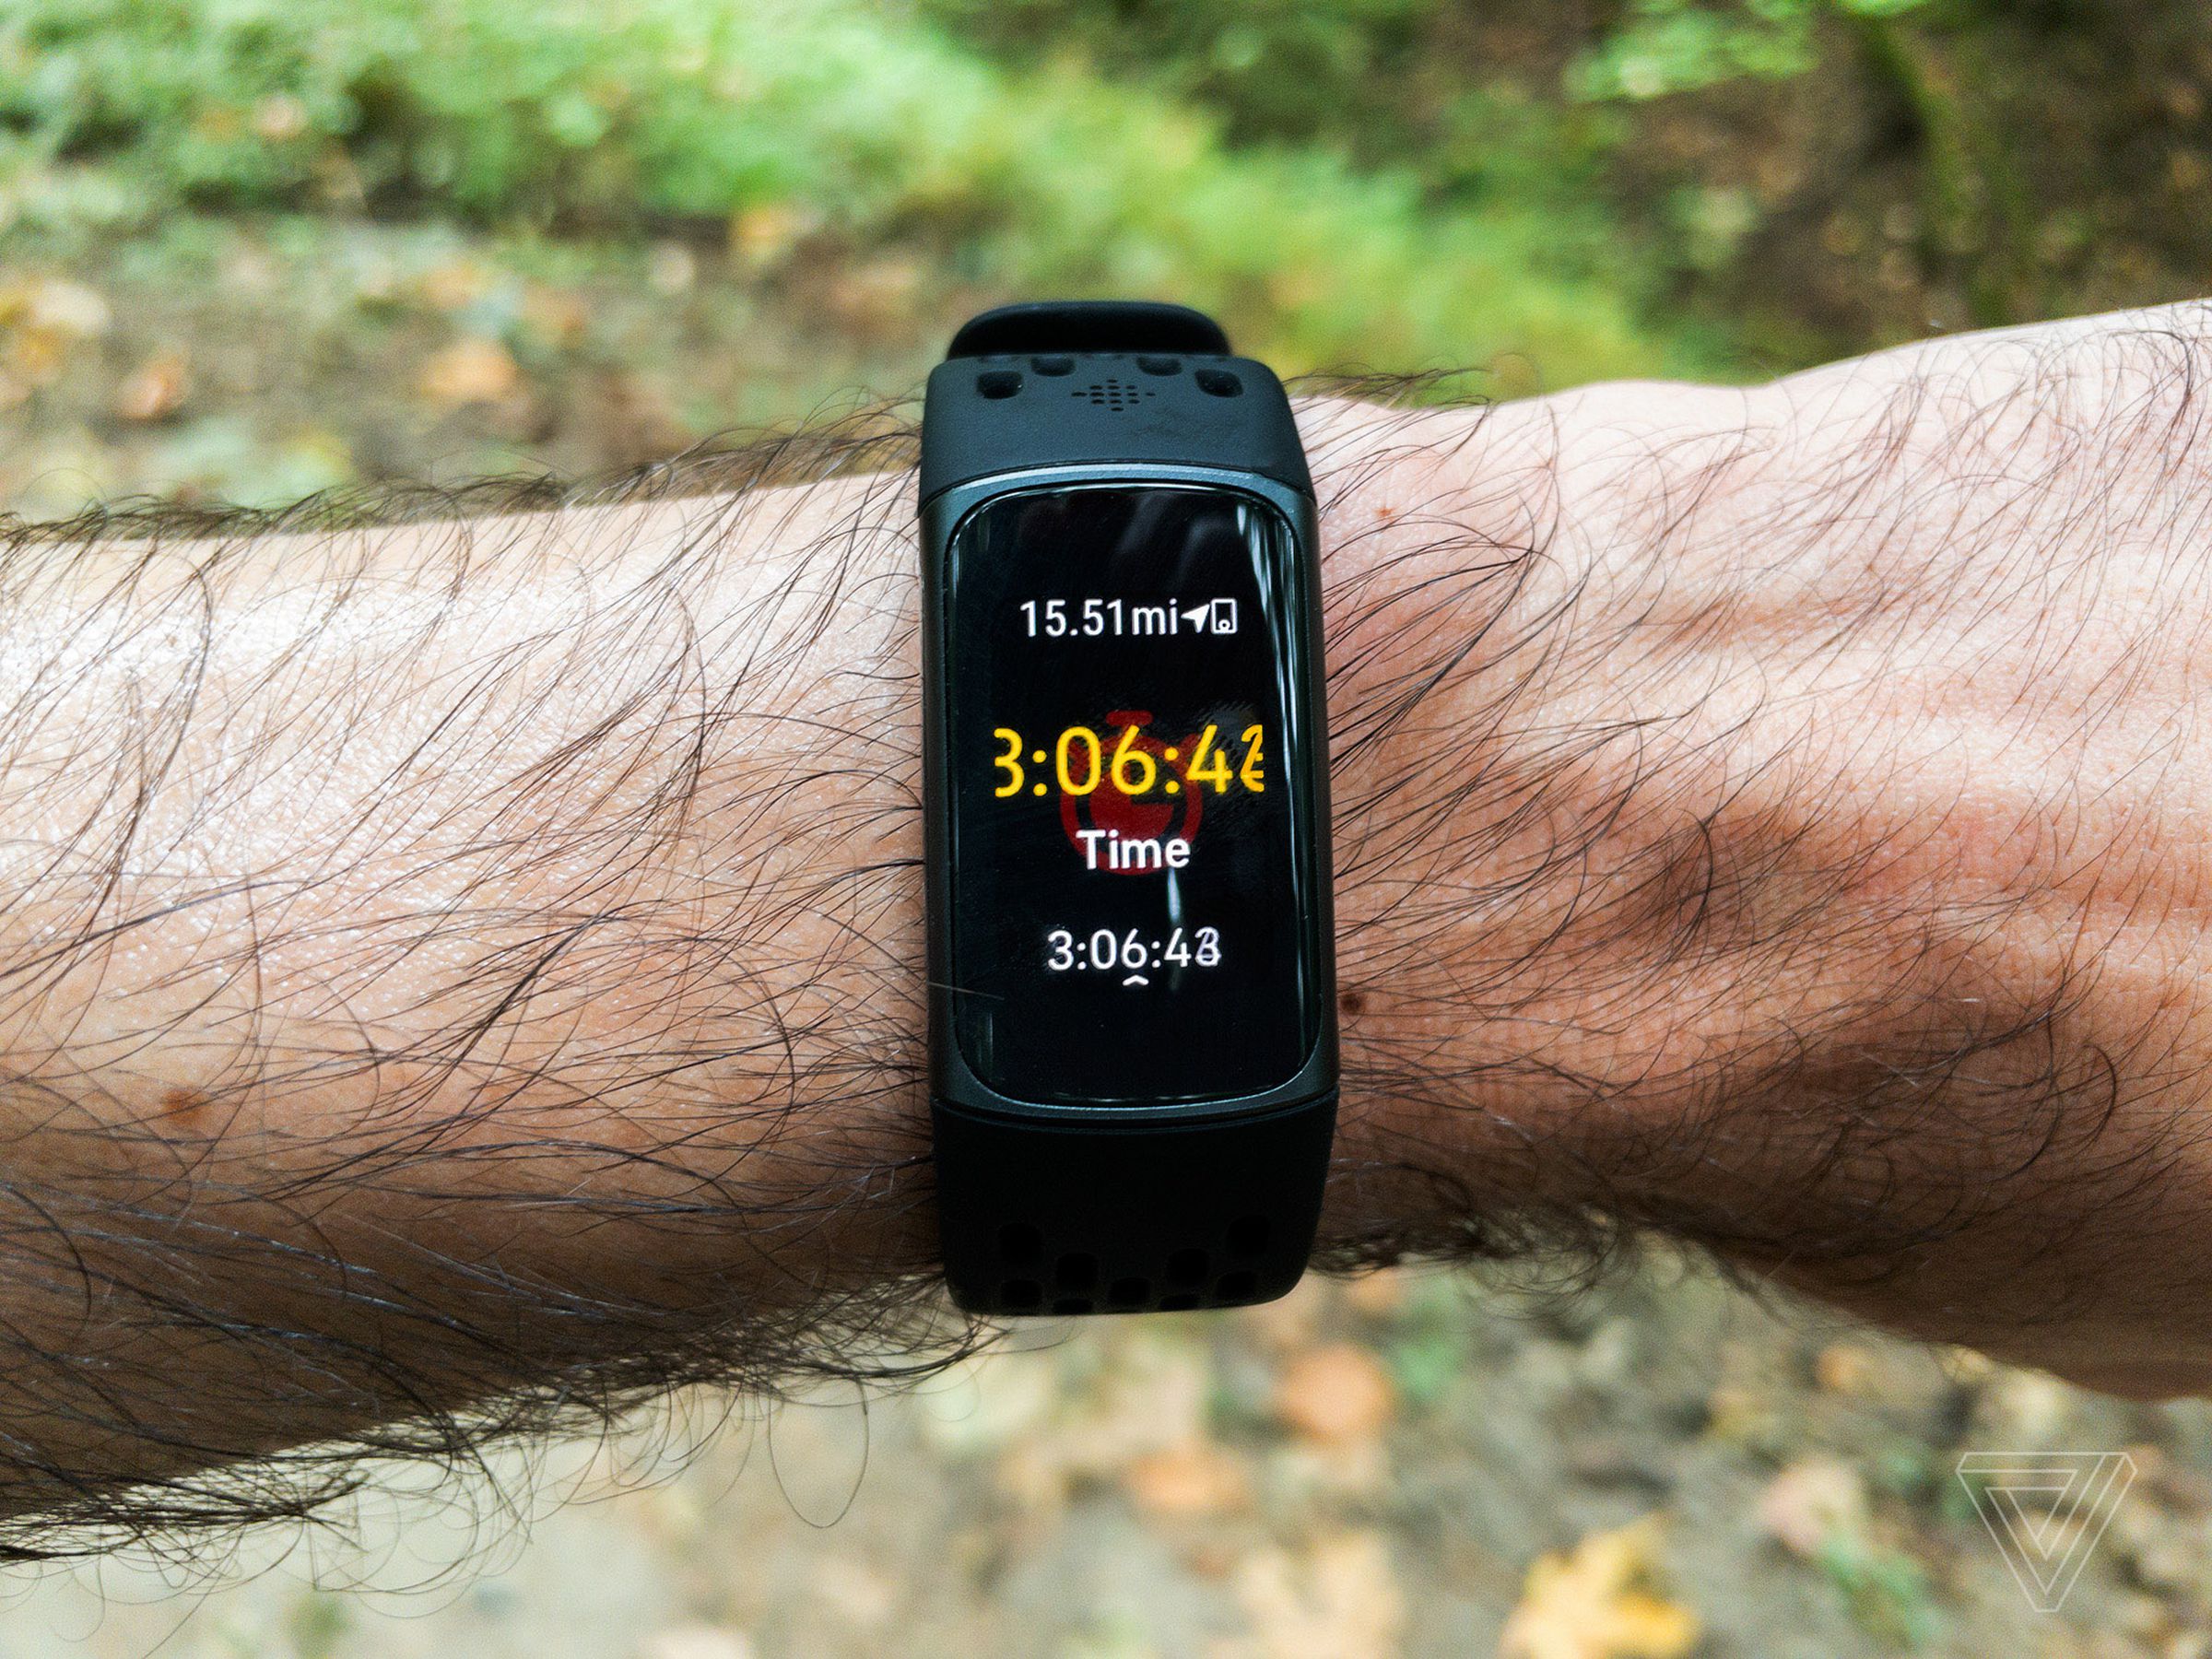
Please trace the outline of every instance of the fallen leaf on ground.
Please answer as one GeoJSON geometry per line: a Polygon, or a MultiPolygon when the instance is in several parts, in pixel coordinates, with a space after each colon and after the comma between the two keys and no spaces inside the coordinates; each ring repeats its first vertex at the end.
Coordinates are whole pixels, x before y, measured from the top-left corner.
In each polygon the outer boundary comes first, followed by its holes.
{"type": "Polygon", "coordinates": [[[0,286],[0,327],[5,327],[6,368],[14,381],[29,388],[47,385],[58,378],[76,346],[106,333],[112,319],[104,297],[86,285],[62,279],[33,279],[0,286]]]}
{"type": "Polygon", "coordinates": [[[1716,1440],[1742,1445],[1755,1445],[1775,1439],[1780,1426],[1777,1405],[1768,1393],[1738,1382],[1724,1382],[1712,1390],[1707,1399],[1707,1434],[1716,1440]]]}
{"type": "Polygon", "coordinates": [[[430,356],[418,377],[418,390],[427,400],[446,409],[500,402],[512,395],[520,384],[521,369],[503,344],[488,338],[474,337],[459,340],[430,356]]]}
{"type": "Polygon", "coordinates": [[[1277,1416],[1299,1435],[1328,1445],[1338,1446],[1376,1439],[1396,1413],[1395,1391],[1382,1363],[1365,1349],[1350,1344],[1333,1344],[1311,1350],[1288,1365],[1277,1382],[1274,1399],[1277,1416]]]}
{"type": "Polygon", "coordinates": [[[1700,1623],[1691,1612],[1655,1594],[1649,1586],[1660,1532],[1656,1517],[1648,1517],[1629,1526],[1583,1537],[1571,1551],[1547,1553],[1531,1565],[1522,1598],[1501,1633],[1498,1659],[1683,1659],[1700,1640],[1700,1623]]]}
{"type": "Polygon", "coordinates": [[[189,387],[188,366],[181,352],[164,351],[148,358],[121,382],[114,397],[115,413],[124,420],[142,423],[161,420],[175,413],[183,402],[189,387]]]}
{"type": "Polygon", "coordinates": [[[1236,1597],[1253,1624],[1249,1638],[1226,1641],[1212,1650],[1223,1659],[1392,1659],[1399,1653],[1405,1621],[1404,1597],[1390,1562],[1387,1540],[1381,1533],[1359,1528],[1324,1537],[1297,1557],[1278,1547],[1268,1547],[1245,1559],[1236,1573],[1236,1597]]]}
{"type": "Polygon", "coordinates": [[[92,338],[107,333],[112,315],[104,296],[86,284],[61,278],[36,279],[0,289],[0,320],[28,328],[49,331],[74,339],[92,338]]]}
{"type": "Polygon", "coordinates": [[[1194,1439],[1137,1457],[1126,1469],[1124,1485],[1133,1503],[1140,1510],[1160,1518],[1190,1518],[1218,1515],[1241,1508],[1249,1500],[1249,1485],[1242,1466],[1233,1455],[1216,1443],[1194,1439]]]}
{"type": "Polygon", "coordinates": [[[1794,1462],[1777,1474],[1760,1498],[1758,1512],[1761,1524],[1794,1554],[1807,1560],[1816,1558],[1830,1539],[1840,1534],[1857,1535],[1865,1531],[1867,1516],[1865,1486],[1855,1470],[1835,1459],[1815,1456],[1794,1462]]]}
{"type": "Polygon", "coordinates": [[[1877,1359],[1870,1350],[1855,1344],[1835,1343],[1824,1347],[1816,1358],[1814,1369],[1816,1381],[1823,1390],[1833,1393],[1856,1394],[1866,1391],[1877,1373],[1877,1359]]]}

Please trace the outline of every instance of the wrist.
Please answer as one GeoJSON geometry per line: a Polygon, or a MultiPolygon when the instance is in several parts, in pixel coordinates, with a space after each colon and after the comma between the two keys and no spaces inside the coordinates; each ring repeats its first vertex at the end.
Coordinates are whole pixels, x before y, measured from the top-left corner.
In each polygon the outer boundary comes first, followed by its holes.
{"type": "Polygon", "coordinates": [[[2188,829],[2201,746],[2184,711],[2198,595],[2175,576],[2174,530],[2202,509],[2173,436],[2194,415],[2193,347],[2169,331],[2107,327],[1942,345],[1744,392],[1614,386],[1483,413],[1377,486],[1421,503],[1417,527],[1360,532],[1385,517],[1372,500],[1336,511],[1333,545],[1364,544],[1338,568],[1333,633],[1346,1086],[1342,1168],[1325,1226],[1339,1260],[1583,1237],[1583,1218],[1659,1229],[1891,1324],[2047,1364],[2098,1385],[2154,1392],[2200,1384],[2208,1364],[2174,1324],[2203,1291],[2171,1241],[2202,1232],[2208,1204],[2194,1120],[2205,1025],[2194,996],[2202,883],[2188,829]],[[1388,641],[1392,608],[1435,624],[1412,650],[1388,641]]]}
{"type": "Polygon", "coordinates": [[[1625,954],[1578,913],[1591,880],[1616,854],[1621,792],[1633,777],[1636,747],[1590,706],[1617,667],[1593,649],[1633,507],[1598,438],[1609,413],[1587,394],[1492,407],[1408,412],[1335,403],[1310,410],[1325,545],[1338,908],[1338,975],[1346,1081],[1337,1166],[1323,1234],[1336,1260],[1466,1252],[1534,1214],[1550,1224],[1599,1194],[1571,1144],[1576,1109],[1612,1080],[1589,1002],[1625,965],[1625,954]]]}
{"type": "Polygon", "coordinates": [[[1785,1165],[1738,1130],[1735,1160],[1709,1156],[1723,1097],[1755,1110],[1765,1068],[1815,1017],[1842,961],[1817,927],[1821,877],[1792,866],[1793,841],[1844,799],[1800,767],[1801,750],[1767,720],[1757,682],[1758,639],[1729,633],[1760,533],[1744,530],[1770,408],[1758,394],[1629,383],[1490,408],[1405,415],[1351,406],[1324,416],[1354,464],[1324,517],[1332,547],[1331,651],[1346,1104],[1327,1231],[1346,1258],[1544,1243],[1600,1213],[1710,1237],[1754,1219],[1785,1165]]]}

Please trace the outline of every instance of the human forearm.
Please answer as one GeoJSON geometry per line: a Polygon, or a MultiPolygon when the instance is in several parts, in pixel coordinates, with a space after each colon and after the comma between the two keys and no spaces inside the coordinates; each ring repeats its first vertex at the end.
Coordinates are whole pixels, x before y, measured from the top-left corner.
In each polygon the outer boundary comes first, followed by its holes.
{"type": "MultiPolygon", "coordinates": [[[[9,1069],[0,1420],[15,1438],[14,1509],[406,1418],[399,1444],[474,1433],[447,1414],[483,1405],[523,1422],[614,1404],[667,1380],[778,1378],[902,1363],[930,1319],[933,1218],[921,1106],[915,572],[906,475],[814,484],[280,541],[248,530],[157,549],[88,527],[16,548],[6,570],[5,956],[0,1035],[9,1069]]],[[[1661,1227],[1899,1322],[2133,1387],[2198,1386],[2212,1369],[2167,1315],[2205,1291],[2171,1243],[2203,1224],[2195,1158],[2195,735],[2160,721],[2192,696],[2188,650],[2206,603],[2189,531],[2205,495],[2172,365],[2203,348],[2111,327],[2084,345],[1959,343],[1747,393],[1646,385],[1420,416],[1324,401],[1303,409],[1324,499],[1347,1094],[1324,1258],[1521,1249],[1617,1225],[1661,1227]]]]}
{"type": "MultiPolygon", "coordinates": [[[[2198,1391],[2212,1383],[2202,1243],[2212,1220],[2207,1150],[2204,820],[2212,766],[2201,724],[2199,648],[2212,613],[2203,526],[2212,500],[2197,384],[2212,352],[2201,307],[1939,342],[1744,392],[1613,386],[1497,411],[1427,512],[1454,523],[1496,524],[1478,496],[1507,497],[1535,561],[1499,644],[1430,689],[1414,722],[1452,736],[1443,788],[1395,787],[1437,739],[1402,735],[1340,757],[1338,860],[1372,872],[1347,887],[1344,982],[1369,1004],[1359,1091],[1418,1167],[1471,1182],[1471,1218],[1572,1210],[1675,1233],[1910,1331],[1979,1346],[2124,1392],[2198,1391]]],[[[1465,537],[1424,555],[1438,578],[1465,564],[1465,537]]],[[[1371,1207],[1408,1219],[1420,1201],[1392,1195],[1371,1207]]]]}
{"type": "Polygon", "coordinates": [[[151,1475],[344,1432],[390,1417],[436,1414],[524,1390],[585,1407],[635,1382],[838,1366],[859,1327],[901,1316],[882,1281],[926,1263],[916,1069],[912,573],[896,475],[662,503],[324,536],[21,547],[9,566],[6,959],[0,1031],[7,1059],[4,1420],[20,1445],[9,1502],[51,1503],[76,1480],[151,1475]]]}

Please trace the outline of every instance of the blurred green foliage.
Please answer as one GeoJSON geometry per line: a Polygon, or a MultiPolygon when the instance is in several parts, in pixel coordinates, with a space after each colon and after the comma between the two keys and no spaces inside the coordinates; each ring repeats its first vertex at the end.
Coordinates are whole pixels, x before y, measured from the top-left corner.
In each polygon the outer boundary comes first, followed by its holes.
{"type": "Polygon", "coordinates": [[[1438,0],[1314,0],[1290,6],[1269,0],[1098,0],[1070,6],[1062,0],[919,0],[920,9],[963,40],[1021,69],[1091,74],[1207,112],[1232,143],[1313,146],[1366,168],[1389,167],[1417,180],[1429,201],[1541,214],[1549,245],[1588,261],[1602,258],[1607,280],[1633,297],[1646,285],[1602,191],[1603,167],[1629,133],[1613,112],[1561,100],[1543,61],[1496,56],[1478,41],[1449,41],[1455,8],[1438,0]]]}
{"type": "Polygon", "coordinates": [[[906,387],[960,314],[1000,299],[1054,291],[1178,297],[1221,313],[1240,344],[1290,369],[1486,369],[1471,387],[1504,396],[1624,373],[1746,377],[1941,330],[2187,296],[2212,266],[2212,32],[2183,0],[9,0],[0,6],[0,499],[65,501],[132,488],[281,497],[347,477],[546,463],[585,469],[631,464],[728,424],[800,419],[860,386],[906,387]],[[45,282],[89,289],[113,323],[66,345],[28,325],[45,282]],[[511,353],[488,395],[456,396],[426,365],[457,334],[511,353]],[[126,377],[166,354],[191,359],[186,396],[158,416],[127,418],[126,377]]]}
{"type": "Polygon", "coordinates": [[[1743,373],[1926,332],[2191,292],[2212,256],[2212,42],[2196,6],[2154,0],[1617,0],[1571,11],[1540,0],[17,0],[0,11],[0,225],[152,224],[176,206],[448,218],[493,229],[603,234],[815,238],[829,250],[896,251],[979,299],[1026,291],[1172,293],[1223,312],[1242,341],[1294,368],[1488,366],[1503,394],[1629,372],[1743,373]]]}
{"type": "Polygon", "coordinates": [[[1776,369],[1929,332],[2194,294],[2212,262],[2212,41],[2199,0],[1618,0],[1566,8],[1547,0],[912,0],[923,11],[1001,63],[1071,65],[1211,112],[1232,140],[1304,144],[1415,178],[1431,205],[1535,205],[1563,244],[1601,243],[1611,279],[1647,327],[1674,343],[1700,331],[1710,357],[1776,369]]]}
{"type": "Polygon", "coordinates": [[[1009,291],[1169,292],[1225,313],[1242,337],[1289,366],[1503,364],[1506,390],[1525,389],[1534,363],[1553,382],[1702,364],[1694,337],[1639,319],[1635,291],[1609,254],[1606,215],[1585,194],[1571,211],[1558,191],[1500,191],[1439,204],[1410,171],[1356,167],[1328,144],[1237,146],[1213,113],[1160,90],[1116,86],[1065,65],[1002,66],[964,49],[927,18],[856,5],[642,0],[523,7],[500,0],[19,0],[0,23],[0,124],[18,163],[82,160],[121,176],[142,216],[178,203],[240,207],[349,203],[389,211],[430,208],[483,222],[618,228],[774,215],[868,245],[912,243],[979,286],[1009,291]]]}
{"type": "Polygon", "coordinates": [[[1734,5],[1702,5],[1694,0],[1634,0],[1625,22],[1572,66],[1569,84],[1578,96],[1592,100],[1655,98],[1714,86],[1743,77],[1783,79],[1810,72],[1818,61],[1818,24],[1827,17],[1877,18],[1897,17],[1924,7],[1929,0],[1743,0],[1734,5]]]}

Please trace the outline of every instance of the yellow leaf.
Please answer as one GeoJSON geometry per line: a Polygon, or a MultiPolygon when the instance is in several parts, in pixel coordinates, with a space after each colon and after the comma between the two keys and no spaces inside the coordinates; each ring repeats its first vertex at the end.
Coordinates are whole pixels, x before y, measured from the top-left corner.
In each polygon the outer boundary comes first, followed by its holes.
{"type": "Polygon", "coordinates": [[[1501,1634],[1498,1659],[1684,1659],[1700,1640],[1700,1623],[1691,1612],[1653,1594],[1649,1585],[1659,1535],[1657,1517],[1648,1517],[1629,1526],[1584,1537],[1571,1551],[1546,1553],[1530,1568],[1523,1596],[1501,1634]]]}

